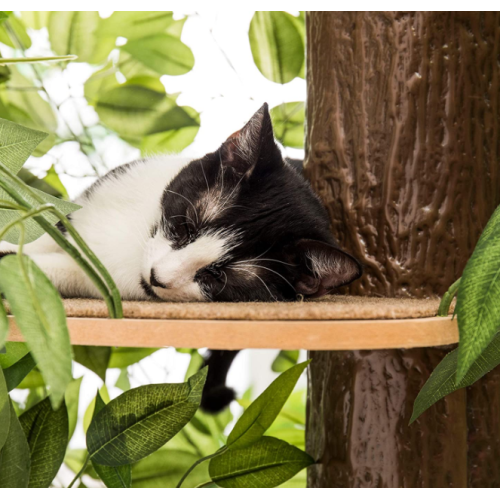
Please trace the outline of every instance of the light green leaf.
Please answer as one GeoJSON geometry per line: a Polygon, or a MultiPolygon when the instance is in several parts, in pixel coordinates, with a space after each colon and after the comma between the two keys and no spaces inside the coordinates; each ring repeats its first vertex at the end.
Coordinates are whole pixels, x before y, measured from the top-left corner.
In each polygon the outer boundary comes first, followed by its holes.
{"type": "Polygon", "coordinates": [[[3,301],[0,297],[0,348],[3,348],[7,339],[9,328],[9,322],[3,301]]]}
{"type": "MultiPolygon", "coordinates": [[[[96,398],[94,398],[86,409],[83,420],[83,428],[85,433],[87,433],[89,427],[93,417],[96,402],[96,398]]],[[[110,399],[109,393],[105,384],[99,390],[100,395],[102,400],[107,404],[109,403],[110,399]]]]}
{"type": "Polygon", "coordinates": [[[13,48],[19,48],[17,42],[21,44],[22,48],[26,49],[31,47],[31,40],[22,21],[15,16],[11,15],[7,21],[0,25],[0,42],[13,48]]]}
{"type": "Polygon", "coordinates": [[[111,61],[104,68],[92,74],[92,76],[84,83],[84,95],[88,102],[93,105],[97,102],[98,97],[107,91],[119,85],[116,76],[116,71],[111,61]]]}
{"type": "MultiPolygon", "coordinates": [[[[109,488],[130,488],[132,480],[131,468],[130,464],[114,467],[99,464],[92,460],[92,464],[95,470],[104,483],[109,488]]],[[[95,409],[94,407],[93,420],[97,414],[105,408],[106,404],[98,391],[96,396],[95,409]]]]}
{"type": "Polygon", "coordinates": [[[17,386],[17,388],[22,389],[30,389],[45,388],[45,382],[40,371],[36,367],[30,371],[27,375],[17,386]]]}
{"type": "Polygon", "coordinates": [[[272,119],[275,136],[280,143],[285,146],[301,149],[304,147],[304,133],[305,111],[305,102],[290,102],[276,106],[269,111],[272,119]]]}
{"type": "Polygon", "coordinates": [[[18,387],[33,369],[37,364],[29,352],[27,354],[11,366],[4,369],[4,374],[7,385],[9,392],[14,389],[18,387]]]}
{"type": "Polygon", "coordinates": [[[189,379],[192,376],[202,368],[204,364],[204,359],[195,348],[190,354],[191,358],[185,375],[185,380],[189,379]]]}
{"type": "Polygon", "coordinates": [[[95,373],[105,382],[106,372],[111,354],[111,348],[103,346],[77,346],[73,346],[74,360],[95,373]]]}
{"type": "Polygon", "coordinates": [[[198,409],[207,372],[206,367],[183,384],[156,384],[139,387],[126,392],[110,402],[94,419],[87,432],[87,446],[92,460],[103,465],[116,466],[136,462],[154,452],[162,446],[186,425],[198,409]]]}
{"type": "Polygon", "coordinates": [[[52,11],[50,15],[48,28],[49,32],[49,37],[52,49],[56,53],[60,55],[71,54],[78,55],[78,62],[89,62],[93,54],[97,42],[96,33],[100,20],[98,12],[94,11],[52,11]]]}
{"type": "Polygon", "coordinates": [[[7,352],[0,355],[0,367],[5,370],[7,368],[15,364],[29,352],[29,350],[26,344],[21,342],[8,342],[5,344],[7,352]]]}
{"type": "Polygon", "coordinates": [[[13,11],[0,11],[0,24],[1,24],[7,20],[12,12],[13,11]]]}
{"type": "Polygon", "coordinates": [[[0,488],[27,488],[30,476],[30,450],[24,433],[22,429],[15,411],[11,404],[10,411],[10,418],[9,433],[4,446],[0,452],[0,488]]]}
{"type": "Polygon", "coordinates": [[[77,59],[77,56],[71,55],[66,55],[64,56],[29,57],[13,58],[0,58],[0,65],[16,65],[21,63],[24,64],[30,64],[43,62],[62,61],[74,60],[77,59]]]}
{"type": "Polygon", "coordinates": [[[293,350],[289,351],[285,350],[281,350],[273,362],[271,368],[274,372],[281,373],[296,365],[298,360],[299,354],[299,350],[293,350]]]}
{"type": "MultiPolygon", "coordinates": [[[[194,57],[190,48],[188,47],[176,37],[165,34],[159,34],[143,38],[129,41],[124,45],[120,49],[129,54],[135,59],[151,70],[155,71],[159,75],[181,75],[190,71],[194,65],[194,57]]],[[[119,68],[127,76],[126,69],[124,72],[123,65],[119,68]]]]}
{"type": "Polygon", "coordinates": [[[21,18],[26,26],[33,29],[38,30],[43,28],[47,26],[49,21],[50,11],[21,11],[21,18]]]}
{"type": "Polygon", "coordinates": [[[0,289],[7,299],[14,315],[18,326],[27,342],[47,384],[50,388],[50,397],[53,405],[57,408],[62,401],[67,385],[72,378],[71,371],[71,349],[64,308],[61,298],[54,286],[33,261],[26,256],[22,256],[27,274],[28,282],[21,269],[19,256],[6,256],[0,262],[0,289]]]}
{"type": "MultiPolygon", "coordinates": [[[[132,484],[134,488],[175,488],[185,471],[200,457],[187,451],[167,449],[160,449],[132,466],[132,471],[133,479],[132,484]]],[[[182,487],[193,488],[200,484],[209,480],[208,467],[208,462],[204,462],[195,468],[185,480],[182,487]]]]}
{"type": "Polygon", "coordinates": [[[61,193],[56,189],[46,182],[38,177],[32,174],[30,171],[23,167],[18,173],[18,177],[28,186],[39,190],[56,197],[60,197],[61,193]]]}
{"type": "Polygon", "coordinates": [[[305,452],[278,439],[270,437],[263,437],[242,449],[230,449],[226,452],[214,458],[210,462],[209,470],[211,478],[218,486],[228,488],[273,488],[287,481],[301,470],[314,463],[313,459],[305,452]]]}
{"type": "MultiPolygon", "coordinates": [[[[6,382],[3,373],[2,369],[0,367],[0,451],[1,451],[8,437],[11,417],[10,416],[10,401],[7,388],[6,382]]],[[[1,462],[0,467],[1,469],[1,462]]]]}
{"type": "Polygon", "coordinates": [[[292,80],[300,74],[304,61],[305,53],[304,42],[293,16],[283,11],[257,11],[251,21],[249,32],[250,45],[255,64],[263,75],[268,79],[274,82],[283,84],[292,80]]]}
{"type": "Polygon", "coordinates": [[[174,130],[145,136],[140,143],[140,147],[142,156],[146,156],[163,153],[179,153],[193,142],[199,130],[199,125],[194,126],[188,126],[174,130]]]}
{"type": "Polygon", "coordinates": [[[119,348],[114,348],[112,351],[110,360],[108,366],[110,368],[118,368],[122,369],[134,364],[149,356],[160,349],[154,348],[144,348],[124,347],[119,348]]]}
{"type": "Polygon", "coordinates": [[[410,422],[410,424],[416,420],[420,415],[438,401],[447,395],[459,389],[471,385],[481,378],[487,373],[500,364],[500,334],[497,334],[486,348],[474,362],[459,384],[456,384],[457,362],[459,354],[459,350],[455,349],[444,358],[435,369],[419,393],[414,403],[413,413],[410,422]]]}
{"type": "Polygon", "coordinates": [[[500,300],[500,249],[500,206],[495,212],[488,223],[475,249],[464,270],[459,287],[455,312],[457,316],[460,340],[459,344],[458,365],[456,382],[459,383],[463,379],[474,362],[490,342],[495,334],[500,331],[500,314],[498,314],[498,304],[500,300]]]}
{"type": "Polygon", "coordinates": [[[66,404],[68,415],[68,440],[71,440],[75,430],[77,424],[78,416],[79,401],[80,389],[83,377],[72,380],[68,385],[66,390],[65,397],[66,404]]]}
{"type": "Polygon", "coordinates": [[[253,402],[240,418],[229,435],[227,442],[227,446],[232,449],[239,449],[249,445],[259,439],[272,424],[290,395],[300,376],[311,360],[309,360],[293,367],[282,374],[253,402]]]}
{"type": "Polygon", "coordinates": [[[29,487],[34,488],[46,488],[50,486],[63,461],[68,441],[68,418],[66,406],[64,401],[55,412],[51,406],[50,400],[46,398],[20,416],[20,422],[30,448],[31,458],[31,469],[29,487]]]}
{"type": "MultiPolygon", "coordinates": [[[[62,198],[68,200],[69,196],[65,187],[61,181],[55,169],[53,164],[46,173],[46,175],[40,180],[46,184],[53,189],[57,193],[47,193],[56,196],[62,196],[62,198]]],[[[43,189],[40,190],[44,191],[43,189]]]]}
{"type": "Polygon", "coordinates": [[[131,387],[127,368],[124,368],[120,370],[120,374],[115,384],[115,387],[125,392],[126,391],[130,390],[131,387]]]}

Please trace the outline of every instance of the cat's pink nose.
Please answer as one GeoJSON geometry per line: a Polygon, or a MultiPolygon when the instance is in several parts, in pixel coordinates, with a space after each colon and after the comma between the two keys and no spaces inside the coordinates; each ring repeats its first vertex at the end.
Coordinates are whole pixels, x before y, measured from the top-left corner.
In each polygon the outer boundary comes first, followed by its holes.
{"type": "Polygon", "coordinates": [[[171,288],[170,284],[162,283],[157,280],[154,269],[151,270],[150,278],[150,282],[151,286],[158,287],[166,289],[171,288]]]}

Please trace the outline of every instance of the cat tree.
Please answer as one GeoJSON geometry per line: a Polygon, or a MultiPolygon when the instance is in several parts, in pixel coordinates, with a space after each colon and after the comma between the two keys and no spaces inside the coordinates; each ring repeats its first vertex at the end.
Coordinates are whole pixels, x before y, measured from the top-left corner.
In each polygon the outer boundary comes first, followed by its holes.
{"type": "MultiPolygon", "coordinates": [[[[309,468],[309,487],[363,486],[500,486],[500,370],[495,370],[472,387],[450,395],[423,414],[412,426],[408,426],[414,399],[431,372],[458,339],[456,321],[436,317],[439,297],[461,273],[489,216],[500,202],[500,88],[500,18],[498,13],[359,13],[311,12],[306,16],[308,103],[305,171],[329,211],[334,233],[342,245],[360,259],[365,267],[365,276],[350,287],[351,296],[336,296],[320,301],[286,304],[180,304],[124,302],[124,320],[110,320],[102,301],[77,299],[65,301],[72,342],[83,345],[206,347],[221,349],[261,348],[308,349],[313,360],[309,374],[307,432],[307,450],[320,463],[309,468]]],[[[9,340],[23,340],[14,323],[9,340]]]]}

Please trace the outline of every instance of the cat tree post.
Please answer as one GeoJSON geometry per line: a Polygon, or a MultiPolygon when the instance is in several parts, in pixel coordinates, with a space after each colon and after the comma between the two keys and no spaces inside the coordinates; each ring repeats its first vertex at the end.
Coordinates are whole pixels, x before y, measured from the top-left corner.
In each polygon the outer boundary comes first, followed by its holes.
{"type": "MultiPolygon", "coordinates": [[[[350,293],[360,295],[425,298],[442,295],[462,271],[487,220],[500,201],[500,17],[498,13],[348,12],[307,12],[307,123],[305,172],[330,213],[333,230],[342,247],[356,255],[365,267],[365,276],[350,287],[350,293]]],[[[413,402],[418,391],[449,348],[422,348],[403,350],[311,352],[307,429],[307,449],[320,463],[309,470],[309,487],[404,486],[498,486],[500,482],[500,373],[494,372],[471,388],[448,396],[408,427],[413,402]]]]}

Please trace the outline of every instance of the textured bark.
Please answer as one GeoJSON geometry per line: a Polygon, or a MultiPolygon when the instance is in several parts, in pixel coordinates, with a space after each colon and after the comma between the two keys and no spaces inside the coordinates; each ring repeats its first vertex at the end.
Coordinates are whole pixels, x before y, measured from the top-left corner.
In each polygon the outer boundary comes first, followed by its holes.
{"type": "MultiPolygon", "coordinates": [[[[420,13],[313,12],[307,14],[307,67],[308,97],[305,171],[329,211],[333,231],[342,246],[358,257],[365,267],[365,275],[348,290],[353,294],[424,298],[441,295],[460,276],[485,224],[500,201],[500,62],[500,13],[420,13]]],[[[453,394],[424,414],[412,427],[407,426],[415,396],[446,350],[427,349],[340,353],[313,352],[309,388],[307,447],[322,463],[309,471],[310,486],[465,486],[488,486],[500,483],[499,373],[494,373],[467,391],[468,408],[463,391],[453,394]],[[467,436],[470,455],[465,456],[467,436]]]]}

